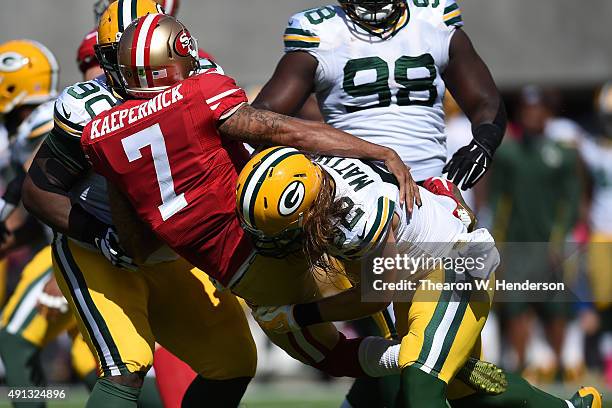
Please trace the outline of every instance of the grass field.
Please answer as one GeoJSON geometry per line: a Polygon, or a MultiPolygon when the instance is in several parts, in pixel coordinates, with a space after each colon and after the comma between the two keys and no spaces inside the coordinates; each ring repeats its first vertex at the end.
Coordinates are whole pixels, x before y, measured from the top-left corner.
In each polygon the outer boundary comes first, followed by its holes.
{"type": "MultiPolygon", "coordinates": [[[[266,384],[253,384],[249,389],[241,406],[247,408],[338,408],[350,383],[344,381],[340,381],[326,385],[309,382],[297,382],[266,384]]],[[[87,392],[83,387],[67,389],[67,394],[69,398],[65,401],[55,401],[48,404],[49,408],[83,408],[87,397],[87,392]]],[[[560,387],[552,387],[547,390],[553,394],[568,397],[576,390],[560,387]]],[[[0,408],[7,408],[11,406],[3,393],[0,399],[0,408]]],[[[612,401],[604,402],[604,408],[612,408],[612,401]]]]}

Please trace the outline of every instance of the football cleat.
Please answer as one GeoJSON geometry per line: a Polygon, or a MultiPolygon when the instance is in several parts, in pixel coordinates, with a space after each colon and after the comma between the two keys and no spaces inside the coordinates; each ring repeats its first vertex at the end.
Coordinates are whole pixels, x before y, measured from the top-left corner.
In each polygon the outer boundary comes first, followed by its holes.
{"type": "Polygon", "coordinates": [[[581,387],[568,401],[576,408],[603,408],[602,396],[595,387],[581,387]]]}
{"type": "Polygon", "coordinates": [[[458,373],[456,377],[475,390],[481,393],[492,395],[497,395],[506,391],[508,384],[504,371],[492,363],[479,360],[475,358],[469,358],[468,360],[458,373]]]}
{"type": "Polygon", "coordinates": [[[441,177],[432,177],[423,182],[423,187],[434,194],[449,197],[457,204],[452,214],[461,221],[467,228],[469,233],[473,231],[477,221],[477,219],[474,213],[464,200],[458,187],[452,182],[441,177]]]}

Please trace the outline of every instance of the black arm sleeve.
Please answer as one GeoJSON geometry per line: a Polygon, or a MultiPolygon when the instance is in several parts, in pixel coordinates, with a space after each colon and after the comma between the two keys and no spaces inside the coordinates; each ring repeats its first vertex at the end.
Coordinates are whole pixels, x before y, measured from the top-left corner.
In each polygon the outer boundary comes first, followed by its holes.
{"type": "Polygon", "coordinates": [[[70,140],[64,136],[60,138],[56,133],[54,136],[55,128],[49,135],[38,151],[33,161],[29,171],[29,175],[35,185],[39,188],[46,191],[63,195],[68,196],[70,190],[77,180],[87,172],[89,168],[88,164],[81,150],[78,139],[70,140]]]}
{"type": "Polygon", "coordinates": [[[17,176],[10,181],[4,194],[2,197],[7,203],[17,206],[21,200],[22,189],[26,174],[22,167],[16,167],[17,176]]]}

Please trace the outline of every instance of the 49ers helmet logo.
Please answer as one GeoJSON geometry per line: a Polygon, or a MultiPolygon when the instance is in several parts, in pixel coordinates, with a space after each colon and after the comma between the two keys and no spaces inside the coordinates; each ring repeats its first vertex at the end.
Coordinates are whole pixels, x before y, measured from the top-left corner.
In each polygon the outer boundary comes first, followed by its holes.
{"type": "Polygon", "coordinates": [[[174,46],[175,52],[179,55],[184,57],[188,57],[190,55],[195,55],[193,54],[198,51],[195,50],[195,42],[193,38],[190,34],[188,30],[184,29],[176,36],[174,46]]]}
{"type": "Polygon", "coordinates": [[[303,202],[305,197],[305,188],[304,184],[300,181],[294,181],[288,185],[281,195],[278,205],[278,211],[281,215],[286,216],[291,215],[297,211],[303,202]]]}

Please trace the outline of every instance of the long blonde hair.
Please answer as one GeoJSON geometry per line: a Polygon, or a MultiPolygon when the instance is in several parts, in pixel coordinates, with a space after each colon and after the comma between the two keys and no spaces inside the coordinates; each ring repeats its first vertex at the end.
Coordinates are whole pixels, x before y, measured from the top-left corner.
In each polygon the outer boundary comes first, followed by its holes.
{"type": "Polygon", "coordinates": [[[321,271],[333,282],[338,275],[346,275],[342,265],[333,258],[329,253],[329,248],[334,245],[334,241],[337,235],[337,228],[341,221],[346,218],[350,210],[348,206],[340,200],[335,200],[335,186],[329,175],[323,170],[323,181],[321,190],[313,205],[305,216],[303,224],[303,251],[312,269],[317,269],[321,271]]]}

